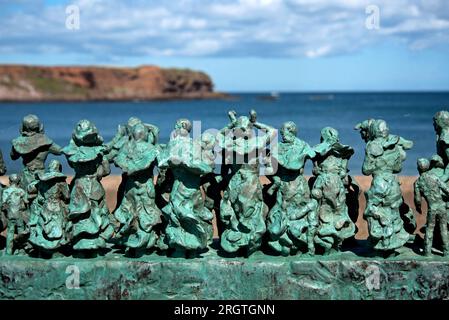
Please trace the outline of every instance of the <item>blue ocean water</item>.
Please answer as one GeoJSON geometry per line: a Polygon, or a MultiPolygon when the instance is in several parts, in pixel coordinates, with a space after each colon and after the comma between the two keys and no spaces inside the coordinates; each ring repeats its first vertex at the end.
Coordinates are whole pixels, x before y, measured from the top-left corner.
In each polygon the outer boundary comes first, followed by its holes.
{"type": "MultiPolygon", "coordinates": [[[[416,175],[416,161],[417,157],[430,157],[435,151],[435,136],[432,124],[432,117],[439,110],[449,109],[449,92],[427,93],[281,93],[278,100],[265,99],[261,93],[235,93],[231,100],[198,100],[176,101],[127,102],[39,103],[0,103],[0,146],[6,162],[9,175],[21,169],[21,161],[11,161],[9,154],[11,146],[10,141],[18,135],[22,117],[31,113],[38,115],[44,123],[46,134],[63,147],[68,143],[75,124],[81,119],[89,119],[96,124],[106,142],[113,138],[119,124],[126,122],[129,117],[136,116],[147,122],[160,126],[160,142],[167,142],[175,121],[182,117],[195,121],[201,121],[202,129],[214,128],[219,129],[228,123],[227,110],[234,109],[239,114],[247,114],[251,108],[256,109],[259,121],[280,128],[283,122],[290,120],[295,121],[299,129],[299,137],[312,145],[319,143],[320,129],[326,126],[332,126],[340,132],[341,142],[353,146],[356,152],[350,162],[351,174],[360,175],[364,154],[364,144],[358,132],[353,129],[357,123],[369,118],[384,118],[388,123],[392,133],[414,141],[414,148],[408,152],[408,158],[404,164],[402,175],[416,175]]],[[[68,174],[72,172],[67,166],[64,158],[60,157],[68,174]]],[[[310,163],[306,171],[310,173],[310,163]]],[[[120,173],[115,168],[113,173],[120,173]]]]}

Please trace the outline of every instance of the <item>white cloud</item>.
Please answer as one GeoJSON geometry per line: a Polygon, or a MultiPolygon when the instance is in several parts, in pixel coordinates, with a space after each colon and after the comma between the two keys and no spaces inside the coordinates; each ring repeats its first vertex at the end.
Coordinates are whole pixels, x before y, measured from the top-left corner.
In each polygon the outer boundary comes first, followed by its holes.
{"type": "MultiPolygon", "coordinates": [[[[175,0],[171,1],[141,0],[77,0],[80,10],[81,29],[77,31],[65,29],[66,14],[63,6],[42,6],[38,8],[29,1],[18,2],[19,10],[10,10],[0,16],[0,52],[32,53],[61,52],[79,53],[96,55],[100,52],[115,57],[135,55],[172,56],[225,56],[296,57],[303,56],[312,58],[353,52],[386,40],[391,40],[406,44],[412,50],[423,50],[430,47],[449,44],[449,1],[441,0],[372,0],[213,0],[175,0]],[[370,4],[377,4],[380,10],[380,30],[368,30],[365,26],[365,7],[370,4]]],[[[0,0],[0,12],[6,3],[0,0]]]]}

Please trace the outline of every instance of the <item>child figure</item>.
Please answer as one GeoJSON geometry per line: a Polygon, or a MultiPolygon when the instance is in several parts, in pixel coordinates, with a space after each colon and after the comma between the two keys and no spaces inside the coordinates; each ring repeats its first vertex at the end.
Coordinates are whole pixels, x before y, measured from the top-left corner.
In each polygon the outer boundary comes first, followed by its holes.
{"type": "Polygon", "coordinates": [[[426,256],[430,256],[433,242],[433,235],[436,222],[438,220],[441,233],[441,237],[443,244],[443,255],[447,256],[449,252],[449,247],[447,229],[448,220],[446,210],[446,202],[449,196],[449,187],[444,183],[442,174],[444,170],[444,166],[442,158],[436,155],[432,157],[432,163],[427,159],[424,158],[418,159],[417,164],[420,175],[414,185],[414,199],[416,210],[421,213],[422,196],[425,199],[428,205],[427,222],[427,227],[425,235],[425,245],[424,252],[426,256]]]}
{"type": "Polygon", "coordinates": [[[8,220],[7,225],[6,250],[6,255],[13,255],[16,250],[23,247],[27,240],[29,234],[28,225],[29,216],[28,209],[28,201],[26,192],[20,187],[20,177],[16,174],[12,174],[9,178],[9,187],[5,188],[2,193],[2,211],[8,220]]]}
{"type": "Polygon", "coordinates": [[[30,232],[30,236],[29,240],[32,246],[41,254],[47,253],[50,256],[67,243],[67,236],[66,232],[68,207],[70,191],[66,181],[66,177],[62,172],[62,167],[59,161],[53,159],[50,163],[46,172],[37,174],[37,182],[30,184],[28,190],[29,200],[32,196],[36,198],[32,203],[30,207],[30,219],[29,224],[30,232]]]}

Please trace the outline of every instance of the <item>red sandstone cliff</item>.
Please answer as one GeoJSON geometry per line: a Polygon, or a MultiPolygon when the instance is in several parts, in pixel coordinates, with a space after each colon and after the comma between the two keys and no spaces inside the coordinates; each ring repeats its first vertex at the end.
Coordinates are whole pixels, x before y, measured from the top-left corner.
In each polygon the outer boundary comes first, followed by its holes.
{"type": "Polygon", "coordinates": [[[8,65],[0,65],[0,101],[77,101],[100,100],[138,100],[171,99],[206,98],[223,97],[223,94],[213,92],[213,82],[206,73],[184,69],[165,69],[154,66],[145,66],[134,68],[88,67],[51,67],[8,65]]]}

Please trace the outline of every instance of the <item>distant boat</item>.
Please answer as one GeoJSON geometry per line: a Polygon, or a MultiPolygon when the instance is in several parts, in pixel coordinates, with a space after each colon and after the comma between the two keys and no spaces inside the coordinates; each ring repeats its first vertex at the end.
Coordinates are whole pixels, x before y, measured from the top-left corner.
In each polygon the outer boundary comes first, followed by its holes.
{"type": "Polygon", "coordinates": [[[280,99],[280,94],[277,92],[273,91],[268,95],[259,96],[258,98],[261,100],[271,101],[275,101],[280,99]]]}
{"type": "Polygon", "coordinates": [[[314,101],[318,101],[322,100],[329,101],[334,100],[334,95],[332,94],[325,94],[323,95],[312,95],[308,97],[309,100],[314,101]]]}

